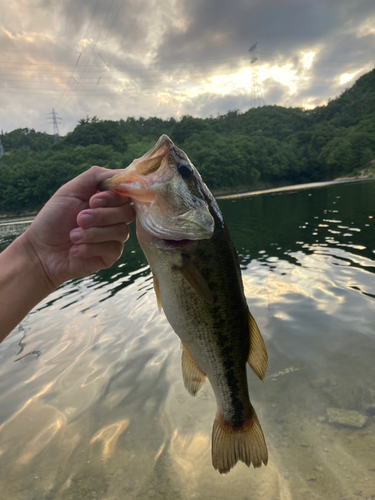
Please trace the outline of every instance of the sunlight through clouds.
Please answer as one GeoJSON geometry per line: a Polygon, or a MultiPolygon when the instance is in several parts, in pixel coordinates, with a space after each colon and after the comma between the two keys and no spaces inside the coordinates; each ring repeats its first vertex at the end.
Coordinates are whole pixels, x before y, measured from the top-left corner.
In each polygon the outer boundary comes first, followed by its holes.
{"type": "Polygon", "coordinates": [[[350,81],[354,77],[356,73],[350,73],[352,74],[345,73],[340,76],[340,84],[342,85],[350,81]]]}
{"type": "Polygon", "coordinates": [[[73,129],[81,117],[97,115],[100,119],[116,120],[130,116],[177,118],[187,114],[203,117],[224,114],[231,108],[246,111],[251,104],[252,72],[248,48],[258,42],[258,60],[256,66],[266,105],[312,108],[323,104],[342,91],[342,85],[349,84],[373,67],[375,34],[373,8],[364,0],[357,0],[355,14],[351,6],[335,0],[327,8],[314,1],[303,9],[288,0],[277,8],[268,0],[250,5],[240,0],[204,0],[200,2],[165,0],[155,3],[144,0],[114,0],[110,2],[44,2],[31,6],[26,0],[0,1],[1,12],[0,43],[2,50],[0,61],[0,126],[5,132],[20,127],[51,131],[46,118],[53,107],[62,119],[60,131],[63,135],[73,129]]]}
{"type": "Polygon", "coordinates": [[[313,63],[314,58],[316,54],[316,52],[308,52],[310,53],[305,53],[302,58],[303,65],[305,69],[310,69],[313,63]]]}

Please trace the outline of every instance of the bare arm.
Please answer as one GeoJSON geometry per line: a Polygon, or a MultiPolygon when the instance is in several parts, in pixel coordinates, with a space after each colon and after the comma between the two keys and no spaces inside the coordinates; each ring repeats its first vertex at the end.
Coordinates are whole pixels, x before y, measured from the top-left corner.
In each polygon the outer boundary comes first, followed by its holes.
{"type": "Polygon", "coordinates": [[[117,172],[93,166],[91,169],[72,180],[57,191],[41,211],[27,230],[0,254],[0,342],[10,333],[32,308],[64,282],[71,279],[85,276],[103,268],[108,268],[121,256],[123,245],[129,234],[128,224],[134,219],[135,214],[129,198],[120,196],[110,191],[97,193],[97,185],[103,180],[112,176],[117,172]]]}

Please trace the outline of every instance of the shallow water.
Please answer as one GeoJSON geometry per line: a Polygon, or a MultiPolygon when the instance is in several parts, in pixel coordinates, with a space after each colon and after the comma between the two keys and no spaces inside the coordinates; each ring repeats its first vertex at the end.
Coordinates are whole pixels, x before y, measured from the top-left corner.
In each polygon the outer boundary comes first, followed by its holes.
{"type": "MultiPolygon", "coordinates": [[[[240,463],[226,476],[221,476],[211,467],[211,431],[216,406],[209,382],[194,399],[182,387],[180,342],[162,314],[158,315],[149,268],[134,236],[129,240],[121,260],[112,268],[80,280],[68,282],[35,308],[0,346],[0,498],[14,500],[67,499],[229,499],[375,499],[375,181],[344,183],[254,195],[245,198],[219,201],[239,256],[249,305],[264,336],[269,356],[269,371],[264,385],[249,371],[249,390],[267,441],[270,457],[268,466],[255,470],[240,463]],[[355,410],[368,419],[361,429],[328,421],[327,409],[355,410]]],[[[0,220],[0,249],[4,247],[27,227],[27,223],[5,225],[8,221],[0,220]]]]}

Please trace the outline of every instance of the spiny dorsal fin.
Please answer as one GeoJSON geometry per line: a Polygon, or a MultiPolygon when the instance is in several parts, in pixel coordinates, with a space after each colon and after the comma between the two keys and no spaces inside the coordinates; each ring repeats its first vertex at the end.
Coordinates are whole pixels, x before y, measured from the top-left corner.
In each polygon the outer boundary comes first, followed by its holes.
{"type": "Polygon", "coordinates": [[[190,354],[181,343],[182,353],[182,370],[184,385],[190,395],[195,396],[203,386],[205,382],[206,376],[197,366],[193,360],[190,354]]]}
{"type": "Polygon", "coordinates": [[[250,339],[250,346],[249,355],[247,361],[249,365],[254,372],[263,382],[267,371],[268,365],[268,357],[265,345],[262,337],[258,327],[253,317],[248,310],[248,316],[250,339]]]}
{"type": "Polygon", "coordinates": [[[160,295],[159,283],[157,278],[154,273],[153,276],[153,278],[154,288],[157,300],[157,302],[159,313],[160,313],[162,309],[162,305],[160,295]]]}
{"type": "Polygon", "coordinates": [[[209,304],[212,305],[213,301],[213,298],[209,289],[207,282],[204,278],[200,272],[198,268],[187,256],[183,255],[183,262],[182,266],[174,266],[174,270],[178,270],[189,283],[199,296],[209,304]]]}

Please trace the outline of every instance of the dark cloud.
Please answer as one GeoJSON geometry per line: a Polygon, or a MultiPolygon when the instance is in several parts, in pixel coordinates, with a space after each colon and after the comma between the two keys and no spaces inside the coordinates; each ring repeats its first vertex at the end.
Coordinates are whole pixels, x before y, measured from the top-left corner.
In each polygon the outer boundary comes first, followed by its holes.
{"type": "Polygon", "coordinates": [[[61,129],[63,133],[71,130],[82,116],[89,115],[115,119],[131,116],[180,116],[187,113],[199,116],[223,114],[230,109],[246,110],[249,106],[251,89],[249,47],[258,41],[258,65],[266,103],[288,106],[318,105],[339,94],[373,66],[375,31],[375,7],[372,0],[298,0],[203,0],[199,2],[166,0],[155,2],[140,0],[115,0],[111,3],[100,0],[41,0],[30,5],[26,0],[0,1],[2,15],[0,31],[0,128],[33,127],[39,130],[48,130],[47,116],[53,106],[63,119],[61,129]],[[308,53],[316,53],[309,68],[303,56],[308,53]],[[339,77],[346,72],[353,78],[343,85],[339,77]],[[218,80],[224,85],[220,90],[218,80]]]}
{"type": "Polygon", "coordinates": [[[270,105],[278,104],[282,106],[285,105],[286,96],[288,96],[288,88],[282,84],[272,79],[268,79],[263,82],[263,92],[265,104],[270,105]]]}

